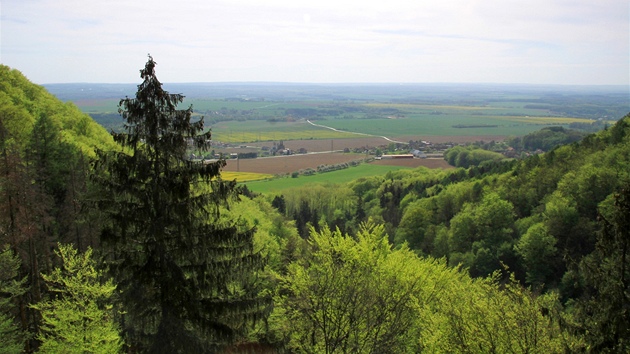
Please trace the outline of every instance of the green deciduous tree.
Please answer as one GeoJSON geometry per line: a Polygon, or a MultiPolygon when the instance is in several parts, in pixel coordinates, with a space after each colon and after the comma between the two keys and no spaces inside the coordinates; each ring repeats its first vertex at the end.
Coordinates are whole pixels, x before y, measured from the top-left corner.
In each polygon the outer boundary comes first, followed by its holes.
{"type": "Polygon", "coordinates": [[[543,223],[537,223],[530,227],[515,246],[516,253],[522,258],[526,271],[526,280],[528,283],[538,287],[542,285],[547,281],[547,277],[554,273],[554,257],[557,252],[555,245],[557,241],[547,230],[543,223]]]}
{"type": "Polygon", "coordinates": [[[210,146],[210,131],[204,132],[203,120],[192,121],[192,107],[178,111],[177,105],[183,101],[183,95],[165,92],[156,76],[154,59],[150,57],[141,72],[142,81],[134,98],[120,100],[119,110],[125,122],[125,132],[113,135],[125,150],[114,152],[99,152],[94,179],[102,188],[97,206],[109,216],[111,222],[102,235],[108,262],[121,291],[125,314],[123,323],[126,337],[135,350],[157,353],[188,353],[213,351],[238,338],[246,329],[246,323],[259,319],[265,314],[268,301],[258,297],[254,273],[263,267],[262,257],[253,250],[253,229],[241,230],[232,223],[218,220],[219,206],[235,195],[235,182],[225,182],[220,179],[220,170],[226,162],[201,163],[187,159],[187,147],[206,152],[210,146]]]}
{"type": "Polygon", "coordinates": [[[444,158],[447,162],[453,166],[466,168],[486,162],[499,161],[505,158],[502,154],[495,152],[469,146],[470,147],[456,146],[446,151],[444,158]]]}
{"type": "Polygon", "coordinates": [[[80,255],[72,245],[59,245],[58,254],[62,262],[62,268],[55,268],[51,274],[42,276],[52,293],[51,298],[31,306],[40,312],[42,317],[41,331],[37,338],[42,342],[38,352],[45,353],[119,353],[122,348],[122,342],[118,328],[115,322],[112,301],[116,287],[110,279],[101,283],[101,272],[96,269],[91,249],[80,255]]]}
{"type": "Polygon", "coordinates": [[[486,276],[496,270],[501,269],[500,262],[511,263],[511,256],[513,244],[514,211],[511,203],[502,199],[495,193],[488,193],[483,198],[481,202],[476,204],[468,203],[451,221],[451,236],[449,244],[451,251],[465,253],[472,250],[474,256],[471,264],[464,263],[464,266],[470,266],[471,274],[475,276],[486,276]]]}
{"type": "Polygon", "coordinates": [[[25,332],[21,331],[16,319],[18,317],[15,302],[19,296],[23,295],[26,292],[25,285],[27,278],[18,279],[18,273],[21,262],[19,258],[12,252],[8,246],[0,254],[0,353],[4,354],[15,353],[21,353],[24,348],[24,343],[27,337],[25,332]]]}
{"type": "Polygon", "coordinates": [[[270,328],[285,341],[288,352],[305,353],[554,353],[572,352],[581,348],[583,343],[561,327],[555,316],[547,314],[559,307],[556,293],[539,297],[527,289],[522,288],[513,277],[502,280],[499,271],[486,279],[473,279],[465,272],[430,258],[419,258],[405,247],[392,250],[383,235],[383,227],[364,226],[355,238],[325,229],[320,232],[313,232],[309,240],[312,253],[290,265],[286,276],[280,278],[280,284],[276,297],[276,307],[270,319],[270,328]]]}
{"type": "Polygon", "coordinates": [[[276,309],[272,318],[273,327],[283,335],[291,351],[303,353],[395,353],[416,352],[419,332],[418,310],[422,303],[437,294],[437,288],[428,289],[424,282],[435,275],[418,267],[419,259],[407,248],[391,251],[383,227],[363,224],[356,238],[326,229],[318,233],[313,230],[309,240],[313,254],[290,265],[286,276],[281,278],[280,290],[276,299],[276,309]]]}
{"type": "Polygon", "coordinates": [[[472,279],[461,274],[453,274],[448,286],[425,309],[426,322],[420,339],[425,353],[559,353],[578,352],[583,349],[583,343],[560,326],[553,316],[545,315],[553,308],[558,306],[557,294],[538,297],[528,290],[522,288],[512,277],[499,287],[500,276],[498,272],[485,279],[472,279]]]}
{"type": "Polygon", "coordinates": [[[435,218],[433,214],[433,210],[430,209],[431,205],[429,199],[421,199],[421,200],[410,204],[405,210],[400,223],[396,231],[395,244],[401,244],[404,242],[408,242],[410,248],[421,251],[426,254],[431,254],[435,236],[432,231],[435,231],[433,224],[435,218]]]}

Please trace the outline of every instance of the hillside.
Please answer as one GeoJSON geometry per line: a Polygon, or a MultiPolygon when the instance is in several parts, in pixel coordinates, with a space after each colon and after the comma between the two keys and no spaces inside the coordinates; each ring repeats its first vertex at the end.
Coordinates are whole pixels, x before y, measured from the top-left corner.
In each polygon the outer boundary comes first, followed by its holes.
{"type": "Polygon", "coordinates": [[[41,86],[33,84],[17,70],[4,65],[0,65],[0,116],[2,116],[2,123],[7,132],[8,136],[21,143],[25,143],[37,119],[42,116],[46,116],[59,126],[63,140],[78,147],[86,153],[93,154],[94,148],[109,149],[115,146],[111,135],[88,115],[81,112],[73,103],[63,103],[41,86]]]}
{"type": "MultiPolygon", "coordinates": [[[[369,219],[385,226],[391,242],[398,247],[406,243],[420,255],[446,259],[449,265],[464,267],[472,277],[484,277],[499,271],[506,277],[511,273],[523,284],[539,291],[558,293],[570,312],[583,315],[593,311],[611,296],[602,284],[616,284],[626,292],[625,298],[615,298],[615,310],[628,305],[628,260],[625,256],[630,242],[628,223],[629,207],[624,201],[630,188],[630,114],[610,128],[587,136],[581,141],[557,147],[549,152],[518,161],[498,162],[448,171],[437,171],[425,169],[392,171],[383,176],[361,178],[349,184],[314,188],[293,189],[285,195],[269,196],[273,203],[288,216],[293,218],[302,236],[307,238],[309,227],[327,225],[353,234],[360,223],[369,219]],[[613,267],[614,271],[592,263],[596,260],[613,267]]],[[[599,330],[590,322],[580,324],[582,329],[599,330]]]]}
{"type": "MultiPolygon", "coordinates": [[[[547,153],[518,161],[497,162],[450,171],[434,171],[422,168],[411,171],[392,171],[383,176],[361,178],[349,184],[314,190],[310,187],[296,190],[282,196],[286,202],[286,215],[294,217],[299,227],[307,222],[313,225],[324,223],[340,227],[342,231],[351,231],[361,222],[370,218],[386,225],[392,242],[399,244],[406,242],[421,254],[447,258],[451,265],[461,264],[477,276],[487,275],[507,264],[526,284],[551,288],[568,286],[564,274],[577,266],[582,258],[593,251],[599,226],[598,215],[610,208],[614,194],[630,181],[630,117],[626,116],[614,126],[602,132],[588,136],[581,141],[558,147],[547,153]],[[529,259],[523,245],[535,230],[543,230],[549,244],[549,253],[537,260],[529,259]]],[[[562,288],[568,297],[573,290],[562,288]]]]}

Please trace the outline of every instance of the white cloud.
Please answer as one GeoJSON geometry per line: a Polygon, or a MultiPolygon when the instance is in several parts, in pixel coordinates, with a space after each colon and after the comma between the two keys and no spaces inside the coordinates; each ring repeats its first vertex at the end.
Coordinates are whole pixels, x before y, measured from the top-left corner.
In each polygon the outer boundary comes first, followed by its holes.
{"type": "Polygon", "coordinates": [[[364,1],[360,2],[344,0],[296,1],[292,0],[134,1],[7,0],[2,3],[2,39],[0,51],[2,63],[17,68],[37,83],[86,81],[95,82],[136,82],[147,53],[151,53],[159,64],[158,73],[162,81],[291,81],[314,82],[519,82],[573,84],[629,84],[629,37],[628,5],[626,0],[529,0],[478,0],[364,1]]]}

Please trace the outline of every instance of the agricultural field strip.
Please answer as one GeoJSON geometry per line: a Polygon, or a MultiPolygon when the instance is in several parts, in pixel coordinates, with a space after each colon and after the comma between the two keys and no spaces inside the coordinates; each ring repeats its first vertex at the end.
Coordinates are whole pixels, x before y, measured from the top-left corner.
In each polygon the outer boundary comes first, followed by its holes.
{"type": "Polygon", "coordinates": [[[227,180],[235,180],[238,182],[244,182],[262,180],[274,178],[274,175],[261,173],[247,172],[222,171],[221,174],[222,179],[227,180]]]}
{"type": "Polygon", "coordinates": [[[377,175],[383,175],[388,172],[403,169],[407,169],[410,167],[396,166],[386,166],[367,164],[360,164],[362,165],[351,167],[346,169],[323,173],[319,173],[311,176],[301,176],[297,178],[292,178],[286,177],[267,180],[262,180],[247,182],[248,188],[252,191],[265,194],[270,193],[276,193],[293,188],[302,187],[306,185],[319,184],[331,184],[346,183],[363,177],[367,177],[377,175]]]}
{"type": "Polygon", "coordinates": [[[432,110],[442,109],[449,110],[462,110],[466,111],[475,110],[500,110],[505,109],[505,107],[483,106],[469,106],[447,105],[427,105],[423,104],[401,103],[367,103],[363,105],[367,107],[382,108],[394,108],[409,109],[432,110]]]}
{"type": "Polygon", "coordinates": [[[520,122],[536,124],[568,124],[576,122],[583,123],[590,123],[594,121],[586,118],[560,117],[541,117],[519,116],[486,116],[486,117],[495,119],[500,120],[520,122]]]}
{"type": "Polygon", "coordinates": [[[325,130],[309,125],[304,120],[293,122],[277,122],[271,123],[266,121],[256,120],[244,122],[234,121],[227,121],[216,123],[212,127],[213,140],[228,142],[247,142],[266,141],[289,140],[339,139],[344,138],[354,138],[357,136],[348,132],[340,131],[325,130]]]}
{"type": "Polygon", "coordinates": [[[375,137],[379,137],[384,139],[390,142],[404,144],[408,144],[408,142],[395,141],[385,136],[381,136],[363,133],[357,132],[353,132],[338,130],[338,129],[323,125],[313,123],[309,120],[306,120],[308,123],[314,126],[329,129],[338,132],[343,132],[348,133],[365,136],[375,137]]]}

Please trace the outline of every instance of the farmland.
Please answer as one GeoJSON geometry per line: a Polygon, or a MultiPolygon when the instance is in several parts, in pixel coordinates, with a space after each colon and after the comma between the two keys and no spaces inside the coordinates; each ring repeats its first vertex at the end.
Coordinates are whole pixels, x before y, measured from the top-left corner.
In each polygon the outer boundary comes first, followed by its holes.
{"type": "Polygon", "coordinates": [[[553,117],[537,118],[514,116],[495,116],[461,115],[415,115],[399,119],[379,119],[329,120],[317,123],[344,131],[358,132],[378,136],[386,136],[394,139],[403,136],[413,135],[419,137],[446,136],[469,136],[473,135],[520,136],[542,128],[546,125],[567,125],[573,122],[586,122],[590,120],[575,118],[559,118],[553,117]]]}
{"type": "Polygon", "coordinates": [[[238,182],[245,182],[261,180],[273,178],[274,176],[270,174],[257,173],[253,172],[240,172],[226,171],[222,171],[221,174],[222,179],[227,180],[235,180],[238,182]]]}
{"type": "Polygon", "coordinates": [[[406,168],[402,166],[383,165],[367,164],[363,164],[358,166],[342,170],[307,176],[301,176],[297,178],[286,177],[271,180],[248,182],[247,187],[252,191],[258,193],[277,193],[289,189],[313,184],[344,183],[364,177],[378,175],[382,175],[388,172],[406,168]]]}
{"type": "Polygon", "coordinates": [[[219,123],[212,125],[213,139],[224,142],[232,143],[285,140],[310,140],[329,139],[352,138],[357,136],[350,133],[336,132],[330,130],[315,127],[302,120],[294,122],[270,122],[258,120],[250,120],[245,122],[237,121],[228,121],[219,123]]]}
{"type": "MultiPolygon", "coordinates": [[[[181,108],[192,105],[195,117],[203,116],[206,124],[212,131],[214,153],[226,156],[236,153],[269,154],[270,149],[279,146],[308,154],[263,158],[228,160],[223,177],[243,181],[262,178],[266,175],[281,175],[319,166],[339,164],[367,157],[365,153],[346,153],[350,151],[361,152],[389,146],[393,141],[400,142],[396,148],[405,149],[408,141],[425,141],[442,144],[481,141],[500,141],[508,137],[522,136],[548,126],[581,127],[596,130],[611,124],[630,110],[627,88],[603,87],[490,85],[418,85],[368,84],[359,85],[329,84],[235,84],[165,84],[166,90],[184,94],[186,98],[181,108]],[[247,176],[243,173],[264,174],[247,176]]],[[[66,84],[46,87],[62,100],[71,101],[108,129],[122,130],[122,121],[115,108],[120,98],[133,95],[136,85],[116,84],[66,84]]],[[[405,161],[382,161],[370,166],[384,168],[391,164],[407,168],[422,165],[433,168],[448,168],[443,160],[412,159],[405,161]]],[[[324,180],[334,176],[326,172],[324,180]]],[[[296,180],[307,180],[303,175],[296,180]]],[[[338,173],[351,173],[347,170],[338,173]]]]}
{"type": "MultiPolygon", "coordinates": [[[[286,174],[309,168],[315,168],[320,165],[331,165],[350,162],[364,159],[366,155],[349,153],[317,153],[315,154],[295,155],[271,157],[252,159],[227,160],[227,164],[223,171],[234,172],[250,172],[266,174],[286,174]]],[[[384,165],[388,164],[409,167],[415,167],[422,166],[434,168],[448,168],[449,166],[443,159],[405,159],[403,160],[386,160],[376,161],[372,163],[384,165]]]]}
{"type": "Polygon", "coordinates": [[[358,154],[332,153],[319,153],[315,154],[280,156],[252,159],[228,160],[224,171],[237,172],[252,172],[270,174],[285,174],[308,168],[315,168],[320,165],[325,164],[329,165],[343,163],[361,159],[366,156],[358,154]]]}

